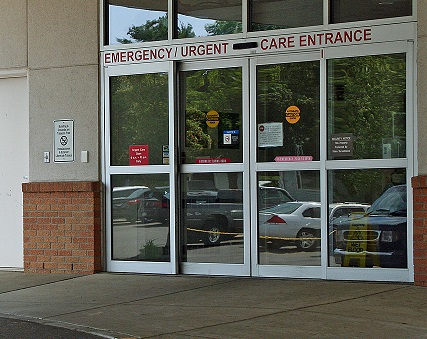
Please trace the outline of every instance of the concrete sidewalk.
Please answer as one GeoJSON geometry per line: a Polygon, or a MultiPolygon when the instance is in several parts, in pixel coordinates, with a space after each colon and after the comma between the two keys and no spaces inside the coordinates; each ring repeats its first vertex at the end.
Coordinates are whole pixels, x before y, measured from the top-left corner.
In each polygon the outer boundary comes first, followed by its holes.
{"type": "Polygon", "coordinates": [[[427,288],[408,284],[376,283],[248,278],[151,275],[102,273],[88,276],[42,275],[0,271],[0,314],[17,319],[24,319],[44,324],[116,338],[305,338],[313,337],[322,338],[427,338],[427,288]]]}

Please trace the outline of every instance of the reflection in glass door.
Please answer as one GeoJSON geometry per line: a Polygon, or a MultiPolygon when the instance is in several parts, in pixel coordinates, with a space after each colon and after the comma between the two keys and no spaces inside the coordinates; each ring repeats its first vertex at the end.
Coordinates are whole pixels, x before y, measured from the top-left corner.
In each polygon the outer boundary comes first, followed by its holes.
{"type": "Polygon", "coordinates": [[[253,211],[253,220],[257,220],[253,232],[257,241],[257,261],[253,263],[254,271],[260,275],[277,276],[320,277],[322,220],[320,165],[320,59],[314,55],[298,62],[292,59],[278,58],[258,59],[251,70],[255,73],[256,81],[252,89],[255,112],[253,132],[254,137],[251,149],[255,151],[252,158],[253,174],[252,187],[258,187],[257,201],[259,206],[253,211]]]}
{"type": "Polygon", "coordinates": [[[174,266],[172,260],[175,247],[171,243],[170,211],[170,197],[171,177],[169,159],[170,129],[169,80],[168,64],[152,66],[148,69],[133,66],[119,67],[108,70],[109,80],[107,85],[109,90],[109,100],[107,104],[109,111],[108,120],[109,131],[107,142],[109,149],[106,159],[108,164],[107,179],[109,211],[107,232],[108,244],[108,270],[159,273],[174,273],[174,266]]]}
{"type": "Polygon", "coordinates": [[[407,134],[408,103],[407,82],[407,54],[395,50],[386,54],[337,58],[328,60],[328,159],[331,160],[328,173],[328,201],[331,206],[362,207],[362,211],[331,217],[329,243],[329,267],[342,267],[345,270],[365,269],[365,274],[371,274],[389,269],[395,269],[396,276],[401,275],[408,268],[407,187],[407,134]],[[343,163],[353,162],[351,169],[333,165],[334,160],[339,160],[343,163]],[[381,168],[375,168],[373,160],[381,159],[381,168]],[[346,200],[352,203],[343,204],[346,200]]]}
{"type": "Polygon", "coordinates": [[[313,278],[334,279],[360,279],[359,272],[368,280],[408,281],[411,273],[411,210],[406,208],[412,200],[406,186],[413,174],[412,117],[409,65],[412,59],[409,44],[403,43],[384,46],[379,56],[371,45],[325,50],[323,60],[318,53],[246,58],[222,61],[200,61],[112,67],[106,70],[107,90],[106,182],[108,205],[107,219],[108,269],[112,271],[313,278]]]}
{"type": "Polygon", "coordinates": [[[181,65],[179,75],[180,101],[180,142],[181,150],[180,177],[180,200],[181,266],[184,273],[236,274],[249,275],[247,229],[249,210],[248,191],[248,175],[243,164],[246,158],[247,147],[245,141],[247,137],[247,105],[243,99],[244,83],[246,71],[241,61],[223,63],[194,63],[181,65]]]}

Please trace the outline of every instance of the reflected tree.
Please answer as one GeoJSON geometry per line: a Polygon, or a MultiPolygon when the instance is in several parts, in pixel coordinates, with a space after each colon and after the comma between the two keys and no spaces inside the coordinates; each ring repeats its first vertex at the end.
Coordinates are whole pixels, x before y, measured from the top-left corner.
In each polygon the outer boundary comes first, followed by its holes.
{"type": "Polygon", "coordinates": [[[230,34],[241,33],[242,31],[242,23],[240,22],[228,21],[223,21],[217,20],[212,24],[208,24],[204,26],[204,27],[209,36],[220,35],[230,34]]]}
{"type": "Polygon", "coordinates": [[[405,137],[405,126],[396,126],[394,119],[397,114],[405,115],[406,77],[405,55],[401,54],[395,55],[370,56],[353,58],[337,59],[329,62],[329,81],[330,87],[329,110],[330,134],[345,133],[352,133],[354,138],[354,157],[360,159],[367,158],[382,158],[382,146],[385,139],[393,140],[396,128],[400,130],[399,137],[405,137]]]}
{"type": "MultiPolygon", "coordinates": [[[[157,19],[151,20],[147,20],[146,23],[139,26],[132,25],[129,29],[127,34],[131,37],[131,39],[125,38],[118,38],[117,40],[119,43],[126,44],[138,42],[147,42],[164,40],[168,40],[168,19],[167,14],[157,19]]],[[[191,24],[186,25],[180,24],[177,30],[178,38],[189,38],[196,37],[191,24]]]]}
{"type": "MultiPolygon", "coordinates": [[[[336,59],[328,62],[329,72],[329,103],[328,114],[329,136],[340,133],[351,133],[353,137],[353,159],[378,159],[383,157],[383,144],[390,144],[393,149],[392,158],[405,157],[406,135],[405,119],[396,119],[397,116],[406,116],[406,63],[404,54],[389,55],[369,56],[352,58],[336,59]]],[[[336,173],[333,183],[335,187],[346,187],[345,194],[338,194],[334,197],[335,201],[358,201],[371,203],[383,192],[384,188],[397,183],[391,177],[401,173],[403,169],[396,169],[391,171],[375,170],[341,171],[336,173]]]]}
{"type": "Polygon", "coordinates": [[[150,157],[150,163],[162,164],[162,145],[168,145],[168,137],[169,133],[168,126],[168,77],[166,73],[155,73],[153,74],[148,74],[112,77],[110,81],[111,101],[110,111],[111,121],[111,161],[113,165],[127,165],[129,162],[129,146],[144,144],[149,145],[150,157]]]}
{"type": "Polygon", "coordinates": [[[258,66],[257,71],[257,123],[279,122],[283,124],[284,143],[282,147],[265,148],[259,150],[260,161],[273,161],[276,155],[312,155],[314,159],[319,159],[320,97],[320,66],[318,61],[314,62],[306,62],[258,66]],[[290,106],[297,106],[300,110],[300,120],[294,124],[287,123],[285,110],[290,106]]]}
{"type": "Polygon", "coordinates": [[[228,155],[234,151],[221,148],[221,143],[220,136],[224,130],[231,129],[241,130],[242,104],[242,72],[241,68],[225,68],[223,69],[211,69],[183,72],[181,75],[183,79],[182,101],[185,102],[186,126],[186,145],[187,161],[192,162],[196,156],[213,156],[220,157],[228,155]],[[219,113],[220,118],[218,127],[213,129],[208,127],[206,123],[206,115],[210,110],[214,110],[219,113]]]}

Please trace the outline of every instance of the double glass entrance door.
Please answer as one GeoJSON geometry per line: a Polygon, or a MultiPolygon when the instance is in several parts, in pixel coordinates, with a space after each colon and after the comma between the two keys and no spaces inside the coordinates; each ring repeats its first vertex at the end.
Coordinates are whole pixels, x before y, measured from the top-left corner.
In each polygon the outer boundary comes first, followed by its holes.
{"type": "Polygon", "coordinates": [[[172,62],[111,67],[106,69],[107,112],[106,117],[106,175],[108,210],[107,245],[109,270],[133,272],[268,276],[357,279],[357,269],[363,268],[366,278],[381,280],[383,269],[388,268],[387,279],[404,281],[408,265],[406,203],[406,182],[411,168],[406,151],[408,94],[407,45],[384,54],[367,56],[369,51],[361,51],[350,57],[326,53],[327,59],[316,53],[183,63],[172,62]],[[382,229],[368,214],[375,201],[390,187],[399,191],[390,207],[395,209],[389,223],[401,225],[393,229],[382,229]]]}

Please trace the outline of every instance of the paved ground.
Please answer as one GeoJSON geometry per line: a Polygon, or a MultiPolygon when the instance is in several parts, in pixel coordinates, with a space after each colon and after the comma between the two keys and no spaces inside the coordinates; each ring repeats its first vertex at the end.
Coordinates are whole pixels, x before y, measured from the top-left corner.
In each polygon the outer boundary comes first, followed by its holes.
{"type": "Polygon", "coordinates": [[[0,271],[0,316],[6,327],[0,325],[0,338],[93,338],[92,334],[113,338],[323,338],[427,338],[427,288],[403,284],[248,278],[118,274],[105,273],[87,276],[42,275],[0,271]],[[17,331],[28,326],[35,326],[31,337],[11,332],[3,334],[4,328],[17,331]]]}
{"type": "Polygon", "coordinates": [[[26,320],[7,318],[0,318],[0,338],[13,338],[26,339],[43,338],[66,339],[74,338],[83,339],[100,339],[100,336],[83,332],[55,326],[51,326],[46,324],[38,323],[26,320]]]}

